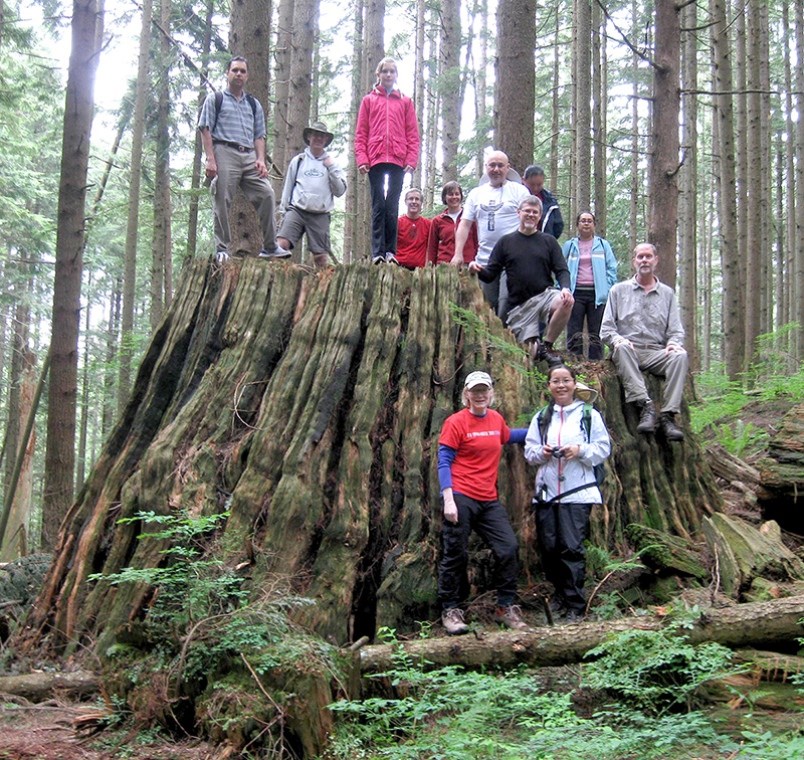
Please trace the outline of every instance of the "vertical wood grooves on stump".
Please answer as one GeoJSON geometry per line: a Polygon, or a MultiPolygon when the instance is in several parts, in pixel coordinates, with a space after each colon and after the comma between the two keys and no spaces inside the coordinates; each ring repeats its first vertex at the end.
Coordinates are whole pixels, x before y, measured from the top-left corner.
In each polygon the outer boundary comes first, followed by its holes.
{"type": "MultiPolygon", "coordinates": [[[[137,538],[141,525],[117,526],[117,518],[138,513],[212,515],[229,511],[228,521],[208,540],[217,560],[230,565],[251,563],[249,583],[256,594],[280,575],[317,603],[297,614],[318,633],[339,642],[374,633],[381,624],[404,629],[436,615],[435,570],[441,527],[436,457],[438,435],[446,417],[458,409],[465,374],[483,368],[494,376],[497,407],[511,426],[526,426],[545,398],[544,376],[530,370],[524,354],[485,303],[475,278],[448,267],[407,270],[358,264],[319,274],[288,264],[246,259],[216,267],[199,260],[186,268],[174,302],[146,352],[130,402],[64,524],[57,557],[23,638],[34,647],[44,632],[55,649],[98,640],[98,648],[112,642],[124,626],[146,614],[151,588],[85,582],[89,572],[116,573],[125,566],[150,567],[165,562],[163,540],[137,538]]],[[[605,487],[606,505],[593,510],[593,541],[616,551],[629,550],[624,527],[635,522],[687,537],[699,529],[701,516],[719,508],[720,497],[701,450],[689,431],[682,445],[635,434],[636,412],[624,404],[620,382],[607,362],[582,366],[585,380],[600,390],[597,405],[604,413],[615,444],[605,487]]],[[[530,583],[540,571],[530,507],[534,473],[525,463],[519,446],[506,447],[499,473],[499,491],[520,540],[523,583],[530,583]]],[[[490,572],[487,551],[473,547],[472,578],[476,591],[485,590],[490,572]]],[[[651,393],[659,394],[659,383],[650,380],[651,393]]]]}

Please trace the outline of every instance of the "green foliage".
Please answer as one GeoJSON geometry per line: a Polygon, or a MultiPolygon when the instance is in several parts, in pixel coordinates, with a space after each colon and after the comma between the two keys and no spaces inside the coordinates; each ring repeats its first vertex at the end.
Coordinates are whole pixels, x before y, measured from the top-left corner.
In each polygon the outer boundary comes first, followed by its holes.
{"type": "Polygon", "coordinates": [[[671,629],[658,631],[632,630],[618,633],[588,652],[586,656],[597,658],[584,667],[584,682],[590,687],[611,693],[635,708],[652,715],[661,715],[671,710],[691,710],[697,690],[707,682],[739,671],[730,665],[732,653],[727,648],[715,643],[696,645],[691,644],[671,629]]]}
{"type": "MultiPolygon", "coordinates": [[[[713,757],[735,752],[739,747],[733,738],[719,734],[703,712],[656,715],[619,703],[588,718],[578,715],[573,707],[576,696],[583,698],[582,692],[560,693],[543,690],[536,676],[522,668],[508,673],[473,673],[449,666],[425,673],[398,648],[393,670],[376,677],[391,688],[389,693],[359,701],[340,701],[330,706],[336,717],[336,728],[324,760],[349,760],[365,758],[462,760],[466,758],[516,760],[526,757],[538,760],[575,760],[591,756],[599,760],[666,760],[670,758],[713,757]]],[[[384,630],[383,639],[393,641],[393,631],[384,630]]],[[[671,647],[677,652],[679,645],[674,639],[671,647]]],[[[794,746],[785,739],[780,746],[794,746]]]]}
{"type": "Polygon", "coordinates": [[[716,440],[730,453],[739,457],[760,451],[766,447],[770,437],[766,432],[750,422],[746,423],[741,419],[737,419],[732,424],[722,423],[716,426],[716,440]]]}
{"type": "MultiPolygon", "coordinates": [[[[152,512],[141,512],[133,517],[119,520],[121,524],[144,522],[148,526],[137,538],[165,542],[163,566],[148,568],[126,567],[116,574],[90,576],[89,581],[101,581],[117,585],[145,583],[156,588],[141,633],[162,665],[169,667],[186,680],[201,683],[217,673],[230,670],[233,663],[241,667],[245,658],[257,674],[262,674],[276,667],[299,659],[319,663],[334,670],[336,666],[329,645],[305,635],[291,623],[289,615],[294,609],[312,604],[311,600],[293,595],[284,583],[279,582],[261,596],[254,598],[244,586],[243,577],[210,554],[207,545],[218,526],[228,517],[228,513],[191,518],[186,515],[158,515],[152,512]]],[[[118,642],[106,650],[107,658],[136,658],[138,651],[118,642]]]]}

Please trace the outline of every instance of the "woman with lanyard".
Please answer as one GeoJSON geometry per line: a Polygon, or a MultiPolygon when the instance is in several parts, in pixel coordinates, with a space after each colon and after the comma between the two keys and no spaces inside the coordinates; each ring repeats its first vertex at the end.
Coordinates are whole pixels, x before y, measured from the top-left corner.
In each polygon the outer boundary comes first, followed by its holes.
{"type": "Polygon", "coordinates": [[[443,502],[442,555],[438,570],[438,592],[442,610],[442,623],[448,634],[455,635],[468,632],[461,606],[470,594],[467,573],[469,536],[472,530],[476,531],[493,552],[496,561],[495,580],[497,595],[496,621],[511,629],[520,630],[528,627],[522,619],[520,608],[514,603],[518,573],[518,542],[505,509],[497,498],[497,474],[503,444],[524,443],[526,430],[509,428],[500,414],[490,407],[494,398],[492,378],[485,372],[477,371],[469,374],[465,381],[463,393],[464,409],[445,419],[439,439],[438,472],[443,502]]]}
{"type": "Polygon", "coordinates": [[[601,414],[576,397],[577,384],[574,370],[562,365],[555,365],[548,370],[548,386],[553,402],[535,415],[527,432],[524,457],[530,464],[538,466],[534,504],[541,560],[546,578],[556,588],[552,607],[564,615],[568,623],[578,620],[585,615],[586,600],[584,592],[585,570],[585,551],[583,543],[588,534],[592,505],[602,503],[602,497],[595,474],[595,466],[601,464],[610,455],[610,439],[601,414]]]}

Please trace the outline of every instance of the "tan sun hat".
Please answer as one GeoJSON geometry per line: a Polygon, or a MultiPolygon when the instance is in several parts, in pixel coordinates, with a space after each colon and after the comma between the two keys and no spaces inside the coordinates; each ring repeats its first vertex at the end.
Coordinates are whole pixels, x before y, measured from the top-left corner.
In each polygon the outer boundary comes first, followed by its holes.
{"type": "Polygon", "coordinates": [[[303,139],[306,144],[309,145],[311,134],[314,132],[318,132],[326,135],[327,139],[324,147],[328,147],[334,139],[333,133],[329,132],[325,124],[321,121],[317,121],[303,130],[303,139]]]}
{"type": "Polygon", "coordinates": [[[575,397],[582,401],[590,403],[594,403],[599,394],[597,390],[590,387],[580,381],[576,381],[575,397]]]}

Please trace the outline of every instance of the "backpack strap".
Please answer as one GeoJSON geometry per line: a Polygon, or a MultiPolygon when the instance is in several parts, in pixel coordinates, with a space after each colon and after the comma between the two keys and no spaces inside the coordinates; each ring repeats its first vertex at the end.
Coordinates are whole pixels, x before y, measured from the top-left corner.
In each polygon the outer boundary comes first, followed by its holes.
{"type": "MultiPolygon", "coordinates": [[[[213,124],[211,125],[210,132],[212,132],[216,126],[218,117],[223,103],[223,92],[219,90],[215,92],[215,107],[214,111],[215,117],[213,124]]],[[[251,94],[246,93],[245,97],[251,108],[253,117],[256,117],[257,108],[255,98],[251,94]]]]}

